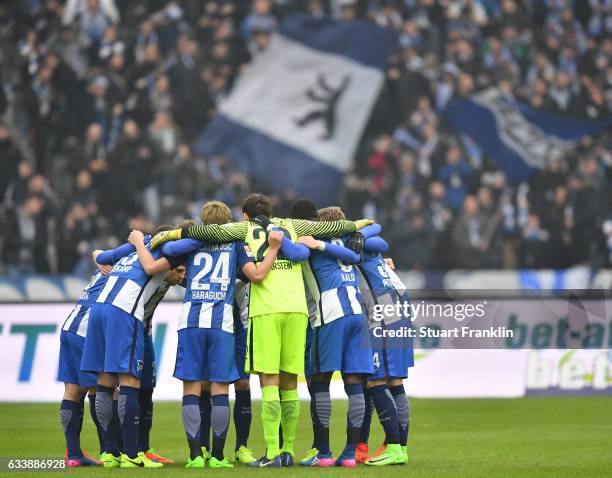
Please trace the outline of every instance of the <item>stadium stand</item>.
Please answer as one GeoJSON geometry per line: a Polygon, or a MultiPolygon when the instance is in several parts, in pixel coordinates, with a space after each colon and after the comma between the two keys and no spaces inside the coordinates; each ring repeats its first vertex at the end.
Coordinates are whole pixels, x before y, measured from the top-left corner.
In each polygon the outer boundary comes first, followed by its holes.
{"type": "MultiPolygon", "coordinates": [[[[194,215],[202,201],[215,198],[237,207],[246,193],[267,188],[234,168],[224,157],[196,157],[190,148],[243,68],[266,47],[271,35],[288,13],[305,12],[348,20],[364,17],[399,33],[401,50],[390,58],[386,84],[365,133],[354,166],[338,199],[350,216],[374,217],[383,224],[397,266],[404,269],[566,268],[579,263],[595,268],[612,266],[612,156],[609,132],[584,138],[576,148],[521,185],[510,185],[504,173],[474,142],[454,129],[441,113],[447,101],[493,86],[532,106],[564,117],[596,119],[609,117],[612,109],[612,3],[608,0],[569,1],[527,0],[230,0],[198,1],[137,0],[126,2],[111,0],[6,0],[0,6],[0,120],[1,274],[74,274],[81,277],[90,270],[89,250],[122,243],[131,227],[150,232],[154,225],[194,215]]],[[[34,291],[51,299],[67,294],[73,299],[75,284],[57,285],[50,286],[4,283],[0,287],[15,300],[34,291]]],[[[296,193],[275,195],[277,214],[284,215],[296,193]]]]}

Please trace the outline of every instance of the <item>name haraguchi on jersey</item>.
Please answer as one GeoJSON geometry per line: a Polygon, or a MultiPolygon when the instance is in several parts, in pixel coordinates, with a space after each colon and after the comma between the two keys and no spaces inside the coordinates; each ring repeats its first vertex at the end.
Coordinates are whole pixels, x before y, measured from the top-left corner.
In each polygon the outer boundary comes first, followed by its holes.
{"type": "Polygon", "coordinates": [[[108,277],[97,271],[92,277],[89,283],[84,289],[75,307],[62,326],[62,330],[69,331],[85,338],[86,335],[91,304],[95,302],[107,281],[108,277]]]}
{"type": "MultiPolygon", "coordinates": [[[[353,265],[345,263],[322,251],[312,250],[309,261],[310,267],[315,278],[320,298],[319,306],[321,311],[320,318],[311,316],[311,321],[314,317],[313,327],[328,323],[344,316],[362,314],[361,295],[359,288],[359,281],[356,269],[353,265]]],[[[337,245],[346,247],[347,236],[343,238],[333,238],[327,241],[337,245]]]]}
{"type": "Polygon", "coordinates": [[[245,245],[242,241],[228,243],[216,244],[206,244],[191,253],[187,260],[186,288],[178,326],[179,330],[192,327],[220,329],[234,334],[234,322],[233,309],[237,270],[252,261],[248,256],[245,245]]]}
{"type": "MultiPolygon", "coordinates": [[[[96,302],[110,304],[115,306],[127,312],[142,321],[145,315],[145,305],[158,289],[166,277],[169,271],[163,272],[151,277],[144,270],[139,260],[136,252],[124,257],[114,265],[103,290],[98,297],[96,302]]],[[[183,260],[164,256],[161,249],[154,249],[151,253],[155,260],[165,257],[169,261],[172,268],[177,267],[183,260]]]]}

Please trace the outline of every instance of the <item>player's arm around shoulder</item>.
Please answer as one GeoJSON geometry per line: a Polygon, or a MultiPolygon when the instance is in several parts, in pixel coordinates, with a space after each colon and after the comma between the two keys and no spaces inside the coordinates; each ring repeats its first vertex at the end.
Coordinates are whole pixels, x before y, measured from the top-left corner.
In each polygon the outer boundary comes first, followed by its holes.
{"type": "Polygon", "coordinates": [[[170,270],[171,266],[169,261],[165,258],[155,259],[145,244],[142,232],[133,229],[128,238],[128,242],[134,245],[140,262],[146,275],[152,276],[170,270]]]}
{"type": "Polygon", "coordinates": [[[188,238],[201,240],[214,243],[219,243],[232,242],[238,240],[244,240],[248,231],[248,227],[246,222],[236,222],[219,225],[220,224],[195,225],[185,226],[181,228],[168,231],[163,231],[157,234],[151,241],[151,250],[155,249],[164,243],[175,240],[188,238]]]}
{"type": "MultiPolygon", "coordinates": [[[[284,257],[293,262],[300,262],[304,261],[308,259],[310,255],[310,249],[306,246],[298,242],[293,242],[290,237],[284,236],[282,240],[280,251],[284,257]]],[[[271,230],[277,230],[274,224],[271,230]]]]}
{"type": "Polygon", "coordinates": [[[220,243],[231,242],[245,239],[248,231],[248,226],[246,222],[238,222],[222,224],[190,225],[182,234],[181,238],[191,238],[216,243],[220,243]]]}
{"type": "Polygon", "coordinates": [[[113,266],[112,264],[108,264],[103,261],[99,261],[99,256],[105,252],[101,250],[94,250],[92,253],[92,258],[96,266],[100,271],[104,275],[108,275],[111,273],[113,266]]]}
{"type": "Polygon", "coordinates": [[[350,264],[358,264],[361,260],[361,256],[343,245],[335,244],[334,241],[324,241],[316,239],[310,236],[303,236],[298,239],[299,243],[303,244],[311,249],[320,251],[325,254],[329,255],[343,262],[350,264]]]}
{"type": "Polygon", "coordinates": [[[272,265],[276,259],[279,252],[284,235],[281,231],[273,230],[268,233],[268,240],[269,246],[268,251],[263,261],[256,263],[252,260],[248,262],[242,267],[242,271],[251,282],[257,284],[263,281],[271,269],[272,265]]]}
{"type": "Polygon", "coordinates": [[[330,221],[313,221],[297,219],[287,219],[293,226],[298,236],[303,236],[310,235],[323,238],[338,237],[352,233],[369,225],[375,222],[367,219],[362,219],[355,221],[344,220],[330,221]]]}

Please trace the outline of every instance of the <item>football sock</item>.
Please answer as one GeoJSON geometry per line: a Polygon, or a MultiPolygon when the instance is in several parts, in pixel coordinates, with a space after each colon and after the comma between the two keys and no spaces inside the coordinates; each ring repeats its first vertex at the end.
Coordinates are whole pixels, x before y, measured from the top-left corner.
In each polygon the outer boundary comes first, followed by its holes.
{"type": "Polygon", "coordinates": [[[121,425],[118,413],[118,399],[112,401],[113,413],[113,417],[111,423],[111,429],[119,450],[123,450],[123,439],[121,425]]]}
{"type": "Polygon", "coordinates": [[[297,388],[292,390],[281,390],[281,424],[283,431],[283,451],[289,452],[292,455],[294,455],[294,447],[300,412],[300,403],[297,388]]]}
{"type": "Polygon", "coordinates": [[[312,381],[311,385],[314,414],[315,441],[318,449],[321,454],[326,454],[330,453],[329,442],[329,429],[332,407],[329,389],[330,383],[326,381],[322,382],[312,381]]]}
{"type": "MultiPolygon", "coordinates": [[[[281,423],[279,427],[279,449],[283,449],[282,448],[284,444],[282,420],[281,423]]],[[[279,392],[279,400],[281,400],[280,395],[280,389],[279,392]]],[[[282,408],[281,410],[281,418],[282,416],[282,408]]]]}
{"type": "Polygon", "coordinates": [[[118,413],[121,426],[123,445],[123,452],[130,458],[136,458],[139,452],[138,445],[139,417],[140,417],[139,408],[139,389],[134,387],[121,386],[119,392],[118,409],[118,413]]]}
{"type": "Polygon", "coordinates": [[[211,426],[213,434],[212,456],[219,460],[223,460],[223,454],[230,418],[230,410],[229,399],[227,394],[218,395],[212,396],[211,426]]]}
{"type": "Polygon", "coordinates": [[[64,431],[69,458],[74,459],[82,457],[82,452],[80,448],[79,423],[79,402],[64,399],[61,403],[60,410],[60,422],[62,425],[64,431]]]}
{"type": "Polygon", "coordinates": [[[345,452],[354,454],[357,444],[359,440],[365,412],[365,400],[363,392],[363,385],[360,383],[348,383],[343,386],[348,397],[347,426],[347,439],[345,452]]]}
{"type": "Polygon", "coordinates": [[[182,402],[182,417],[190,452],[190,459],[194,459],[198,456],[202,456],[201,443],[201,408],[201,398],[196,395],[184,395],[182,402]]]}
{"type": "Polygon", "coordinates": [[[262,407],[261,414],[264,438],[267,446],[267,450],[266,455],[269,460],[275,457],[279,454],[279,430],[281,419],[281,407],[279,397],[279,386],[262,386],[262,407]]]}
{"type": "Polygon", "coordinates": [[[206,448],[206,450],[210,451],[211,420],[211,414],[212,406],[210,392],[202,391],[199,401],[200,425],[200,446],[206,448]]]}
{"type": "Polygon", "coordinates": [[[119,456],[120,452],[116,437],[114,431],[114,418],[113,395],[114,389],[110,387],[106,387],[102,385],[97,385],[96,390],[95,410],[102,432],[105,451],[115,456],[119,456]]]}
{"type": "Polygon", "coordinates": [[[309,386],[308,384],[308,391],[311,398],[309,408],[310,414],[313,433],[313,440],[311,448],[318,448],[317,443],[316,437],[315,418],[315,402],[313,399],[313,395],[310,384],[309,386]]]}
{"type": "Polygon", "coordinates": [[[399,430],[397,413],[393,399],[386,385],[381,385],[370,388],[370,392],[381,424],[385,432],[386,437],[385,442],[387,444],[399,444],[399,430]]]}
{"type": "Polygon", "coordinates": [[[92,420],[95,424],[99,442],[100,455],[105,451],[105,447],[102,433],[102,429],[97,416],[95,404],[96,400],[96,394],[89,394],[88,396],[90,407],[90,412],[92,420]]]}
{"type": "Polygon", "coordinates": [[[152,428],[153,412],[153,401],[152,399],[153,389],[140,389],[139,399],[140,415],[139,429],[138,436],[139,450],[144,452],[150,449],[150,432],[152,428]]]}
{"type": "Polygon", "coordinates": [[[374,406],[372,398],[368,388],[364,386],[364,396],[365,404],[364,417],[360,435],[359,441],[367,444],[369,440],[370,429],[371,427],[371,422],[374,406]]]}
{"type": "Polygon", "coordinates": [[[85,399],[85,395],[83,395],[78,403],[79,403],[79,407],[78,426],[78,432],[80,436],[80,432],[81,434],[84,419],[85,399]]]}
{"type": "Polygon", "coordinates": [[[233,414],[233,418],[235,427],[236,441],[235,451],[237,450],[242,446],[247,446],[252,418],[251,401],[251,394],[250,390],[235,390],[235,400],[233,414]]]}
{"type": "Polygon", "coordinates": [[[407,443],[409,430],[410,408],[408,397],[406,395],[403,385],[399,385],[388,388],[395,402],[398,416],[399,436],[399,441],[400,445],[405,446],[407,443]]]}

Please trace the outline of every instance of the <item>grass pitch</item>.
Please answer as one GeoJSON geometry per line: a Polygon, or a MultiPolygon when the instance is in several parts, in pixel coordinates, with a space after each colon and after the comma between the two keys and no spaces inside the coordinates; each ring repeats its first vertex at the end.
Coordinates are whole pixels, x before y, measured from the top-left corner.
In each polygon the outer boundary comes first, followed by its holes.
{"type": "MultiPolygon", "coordinates": [[[[151,443],[160,454],[176,459],[176,463],[159,470],[109,470],[89,468],[56,472],[7,471],[0,474],[17,478],[68,473],[75,476],[92,477],[152,474],[159,477],[187,476],[201,473],[223,477],[257,476],[296,477],[319,475],[339,477],[459,477],[539,476],[562,477],[612,477],[612,398],[600,397],[579,398],[528,398],[508,400],[411,400],[411,427],[409,443],[410,463],[404,466],[373,468],[361,465],[352,470],[336,469],[281,469],[251,470],[241,465],[231,470],[187,470],[183,468],[188,452],[181,420],[181,406],[179,402],[156,403],[151,443]]],[[[0,404],[0,457],[60,457],[64,446],[57,404],[0,404]]],[[[337,455],[344,445],[346,402],[334,401],[332,431],[332,449],[337,455]]],[[[306,452],[312,439],[307,403],[303,401],[297,448],[298,458],[306,452]]],[[[259,402],[253,402],[254,418],[249,446],[260,456],[264,449],[259,416],[259,402]]],[[[97,438],[87,408],[82,438],[83,448],[93,454],[97,451],[97,438]]],[[[375,415],[370,442],[374,448],[382,441],[382,433],[375,415]]],[[[226,449],[227,455],[232,452],[234,439],[232,423],[226,449]]]]}

